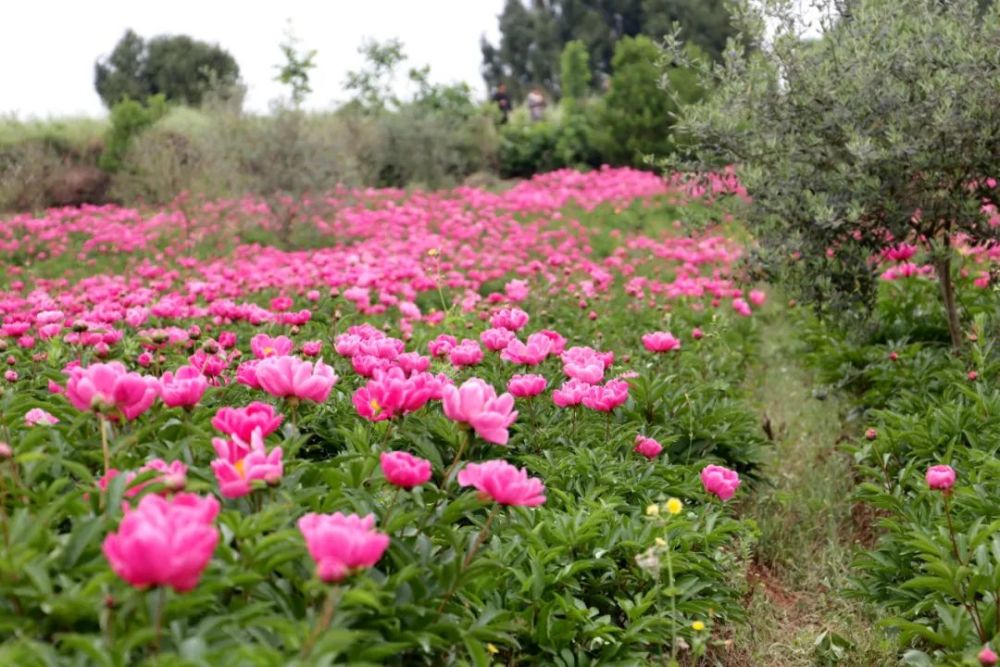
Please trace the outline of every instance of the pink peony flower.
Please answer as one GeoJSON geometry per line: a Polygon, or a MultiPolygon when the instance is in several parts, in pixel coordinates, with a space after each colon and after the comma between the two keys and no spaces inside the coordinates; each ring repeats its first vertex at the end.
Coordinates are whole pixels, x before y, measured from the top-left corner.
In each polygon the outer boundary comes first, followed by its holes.
{"type": "Polygon", "coordinates": [[[516,467],[502,460],[491,460],[481,464],[468,463],[458,474],[458,481],[461,486],[474,486],[481,495],[503,505],[516,506],[538,506],[546,501],[544,484],[537,478],[528,477],[527,471],[516,467]]]}
{"type": "Polygon", "coordinates": [[[166,585],[178,592],[187,592],[196,586],[202,572],[211,558],[220,536],[213,522],[219,510],[219,502],[211,496],[203,498],[193,494],[179,493],[168,499],[154,494],[144,496],[134,510],[127,508],[116,532],[107,535],[103,543],[103,552],[114,572],[131,585],[139,588],[166,585]]]}
{"type": "Polygon", "coordinates": [[[445,334],[441,334],[428,343],[428,352],[434,357],[443,357],[448,355],[454,347],[458,345],[457,339],[453,336],[445,334]]]}
{"type": "Polygon", "coordinates": [[[750,306],[743,298],[737,298],[732,301],[732,307],[735,312],[741,316],[746,317],[750,316],[752,313],[750,306]]]}
{"type": "Polygon", "coordinates": [[[681,341],[673,336],[670,332],[657,331],[655,332],[643,335],[641,339],[644,346],[649,352],[660,353],[667,352],[681,348],[681,341]]]}
{"type": "Polygon", "coordinates": [[[57,418],[45,410],[40,408],[32,408],[25,415],[25,422],[27,426],[44,425],[53,425],[60,422],[57,418]]]}
{"type": "Polygon", "coordinates": [[[573,379],[564,383],[560,388],[553,391],[553,402],[560,408],[574,407],[582,404],[584,397],[589,390],[591,385],[581,380],[573,379]]]}
{"type": "Polygon", "coordinates": [[[596,385],[589,387],[582,400],[584,406],[591,409],[604,412],[610,412],[626,402],[628,398],[629,387],[627,382],[623,380],[610,380],[604,385],[596,385]]]}
{"type": "Polygon", "coordinates": [[[663,449],[662,445],[654,439],[640,435],[636,436],[634,451],[651,460],[659,456],[663,449]]]}
{"type": "Polygon", "coordinates": [[[996,665],[1000,659],[996,653],[986,644],[977,655],[977,658],[980,664],[984,667],[992,667],[996,665]]]}
{"type": "MultiPolygon", "coordinates": [[[[161,459],[157,458],[152,460],[135,471],[126,471],[126,490],[124,494],[127,498],[136,497],[147,485],[161,483],[166,487],[162,493],[167,496],[171,492],[183,489],[186,484],[187,465],[180,461],[175,460],[168,464],[161,459]],[[155,470],[163,474],[154,477],[147,481],[137,484],[133,484],[133,480],[141,474],[155,470]]],[[[110,481],[122,473],[116,469],[112,468],[98,480],[98,487],[102,492],[106,491],[110,481]]]]}
{"type": "Polygon", "coordinates": [[[721,500],[725,501],[731,498],[741,483],[738,474],[734,471],[721,466],[713,465],[708,465],[701,471],[700,476],[704,488],[707,492],[718,496],[721,500]]]}
{"type": "Polygon", "coordinates": [[[462,343],[452,348],[448,354],[449,359],[454,366],[458,367],[473,366],[478,364],[482,361],[484,354],[478,343],[470,339],[464,339],[462,343]]]}
{"type": "Polygon", "coordinates": [[[309,553],[316,563],[318,576],[325,582],[339,582],[354,571],[374,566],[388,547],[390,540],[389,536],[374,530],[374,517],[370,515],[363,517],[353,514],[347,516],[338,512],[331,515],[311,513],[299,518],[298,525],[304,537],[309,553]]]}
{"type": "Polygon", "coordinates": [[[480,340],[488,350],[496,352],[502,351],[512,340],[516,339],[516,334],[508,329],[500,328],[491,328],[484,331],[480,334],[480,340]]]}
{"type": "Polygon", "coordinates": [[[198,404],[207,388],[208,383],[204,376],[193,366],[182,366],[176,373],[166,372],[159,381],[159,394],[163,403],[169,407],[181,407],[190,408],[198,404]]]}
{"type": "Polygon", "coordinates": [[[431,399],[434,393],[434,388],[428,385],[425,378],[418,376],[407,378],[401,368],[391,368],[387,371],[376,371],[373,378],[364,386],[355,391],[352,400],[359,415],[371,421],[381,421],[393,418],[402,414],[419,410],[431,399]]]}
{"type": "Polygon", "coordinates": [[[151,407],[158,393],[158,383],[155,378],[151,378],[127,371],[124,365],[116,361],[105,363],[95,363],[85,368],[78,366],[70,369],[66,392],[67,399],[79,410],[98,412],[112,420],[117,420],[121,414],[126,420],[133,420],[151,407]]]}
{"type": "Polygon", "coordinates": [[[245,407],[238,408],[224,407],[218,410],[211,423],[216,429],[225,434],[235,437],[244,442],[250,442],[254,429],[260,429],[262,437],[266,437],[277,430],[283,421],[283,415],[275,413],[274,407],[269,404],[258,402],[253,402],[245,407]]]}
{"type": "Polygon", "coordinates": [[[765,303],[767,298],[766,293],[760,290],[753,290],[748,294],[750,303],[756,306],[761,306],[765,303]]]}
{"type": "Polygon", "coordinates": [[[290,354],[294,345],[292,340],[285,336],[280,336],[273,338],[266,334],[261,333],[254,336],[251,340],[251,350],[257,359],[263,359],[275,356],[286,356],[290,354]]]}
{"type": "Polygon", "coordinates": [[[409,489],[426,483],[431,478],[431,462],[402,451],[394,451],[392,452],[383,452],[380,456],[381,468],[386,480],[391,484],[402,488],[409,489]]]}
{"type": "Polygon", "coordinates": [[[543,376],[535,374],[525,374],[523,375],[514,375],[508,383],[507,388],[510,394],[518,398],[528,398],[536,396],[542,393],[547,388],[547,381],[543,376]]]}
{"type": "Polygon", "coordinates": [[[703,331],[700,328],[696,327],[692,329],[691,334],[692,339],[696,340],[700,340],[704,335],[703,331]]]}
{"type": "Polygon", "coordinates": [[[507,329],[513,331],[517,331],[524,327],[529,321],[529,317],[527,313],[519,308],[504,308],[494,313],[490,320],[490,324],[494,327],[507,329]]]}
{"type": "Polygon", "coordinates": [[[221,494],[227,498],[239,498],[251,492],[253,481],[262,481],[270,485],[278,483],[283,475],[282,448],[277,446],[269,452],[266,451],[261,430],[257,428],[253,432],[248,444],[234,437],[231,442],[218,438],[213,438],[213,445],[219,457],[211,462],[211,466],[219,485],[221,494]]]}
{"type": "Polygon", "coordinates": [[[604,355],[589,347],[573,347],[564,351],[560,356],[563,363],[563,372],[572,379],[578,380],[587,384],[596,384],[603,381],[605,371],[608,365],[604,355]]]}
{"type": "Polygon", "coordinates": [[[936,465],[929,468],[926,473],[926,481],[930,489],[945,491],[950,491],[954,484],[956,479],[956,474],[953,468],[947,465],[936,465]]]}
{"type": "Polygon", "coordinates": [[[256,368],[256,377],[262,389],[273,396],[281,398],[295,398],[320,403],[327,400],[332,389],[338,378],[333,369],[319,360],[314,363],[301,360],[291,356],[272,356],[258,362],[256,368]]]}
{"type": "Polygon", "coordinates": [[[513,410],[514,397],[507,393],[497,396],[495,389],[480,378],[470,378],[459,387],[449,386],[444,388],[442,401],[445,414],[449,419],[470,425],[482,439],[495,444],[506,444],[509,437],[508,428],[515,420],[518,413],[513,410]]]}
{"type": "Polygon", "coordinates": [[[544,361],[551,352],[553,343],[547,335],[532,334],[524,344],[514,337],[501,352],[501,358],[509,362],[522,365],[537,365],[544,361]]]}

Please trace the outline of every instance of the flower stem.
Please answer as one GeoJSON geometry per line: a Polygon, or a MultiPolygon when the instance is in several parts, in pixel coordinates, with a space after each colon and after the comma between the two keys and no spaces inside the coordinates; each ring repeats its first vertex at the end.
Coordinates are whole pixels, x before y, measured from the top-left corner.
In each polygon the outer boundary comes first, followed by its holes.
{"type": "Polygon", "coordinates": [[[672,662],[676,662],[677,652],[676,629],[677,624],[676,609],[676,592],[674,589],[674,574],[672,564],[672,556],[669,541],[669,531],[664,531],[664,535],[667,570],[668,574],[669,592],[671,604],[671,658],[672,662]]]}
{"type": "Polygon", "coordinates": [[[444,476],[442,484],[446,486],[452,473],[459,462],[462,455],[467,448],[471,439],[468,428],[462,428],[463,438],[453,460],[451,463],[444,476]]]}
{"type": "Polygon", "coordinates": [[[488,537],[491,526],[501,506],[500,504],[496,503],[493,508],[469,551],[464,558],[460,569],[455,581],[449,589],[438,607],[437,612],[439,614],[443,612],[445,606],[453,595],[458,585],[458,580],[471,563],[479,549],[488,537]]]}
{"type": "Polygon", "coordinates": [[[384,526],[388,526],[388,522],[401,491],[401,487],[397,487],[390,503],[386,511],[381,523],[384,526]]]}
{"type": "Polygon", "coordinates": [[[110,468],[110,455],[108,443],[106,427],[107,423],[103,416],[98,416],[101,434],[103,458],[104,462],[104,474],[107,475],[110,468]]]}
{"type": "Polygon", "coordinates": [[[319,637],[330,625],[339,596],[340,590],[340,586],[333,586],[330,589],[326,598],[321,616],[302,649],[302,655],[303,659],[308,658],[315,644],[319,637]]]}
{"type": "Polygon", "coordinates": [[[153,653],[158,654],[160,649],[164,611],[166,600],[166,587],[160,586],[157,590],[157,597],[154,616],[153,627],[154,632],[153,647],[153,653]]]}

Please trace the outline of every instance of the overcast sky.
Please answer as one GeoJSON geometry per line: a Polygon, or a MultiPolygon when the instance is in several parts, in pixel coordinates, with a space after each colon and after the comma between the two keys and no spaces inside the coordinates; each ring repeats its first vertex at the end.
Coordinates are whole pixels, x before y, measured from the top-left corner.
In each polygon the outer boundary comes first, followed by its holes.
{"type": "Polygon", "coordinates": [[[302,48],[317,49],[316,67],[311,76],[313,91],[305,106],[312,108],[331,107],[347,98],[342,86],[346,73],[362,64],[356,49],[366,37],[384,40],[395,37],[402,41],[409,59],[403,67],[430,65],[433,82],[468,82],[479,95],[486,95],[479,69],[481,58],[479,44],[481,36],[497,41],[497,18],[504,0],[41,0],[12,0],[4,3],[0,37],[0,113],[17,113],[20,118],[104,114],[104,109],[93,87],[94,60],[109,53],[128,27],[144,37],[181,33],[222,46],[236,58],[248,89],[247,108],[264,112],[270,101],[287,91],[273,80],[281,55],[279,49],[289,18],[302,48]]]}

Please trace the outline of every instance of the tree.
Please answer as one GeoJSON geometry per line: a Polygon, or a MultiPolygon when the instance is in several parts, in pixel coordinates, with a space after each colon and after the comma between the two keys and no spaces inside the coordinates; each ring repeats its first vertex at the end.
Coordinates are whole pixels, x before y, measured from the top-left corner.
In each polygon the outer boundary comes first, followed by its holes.
{"type": "Polygon", "coordinates": [[[693,73],[681,67],[671,67],[662,81],[659,61],[661,57],[660,49],[647,37],[641,35],[634,38],[626,37],[617,44],[613,61],[614,74],[611,79],[610,88],[604,99],[604,110],[601,124],[606,135],[604,153],[607,159],[614,164],[642,165],[647,154],[662,157],[674,151],[674,143],[671,131],[675,115],[681,105],[697,101],[702,96],[702,88],[692,81],[693,73]]]}
{"type": "Polygon", "coordinates": [[[141,101],[152,95],[162,94],[166,100],[195,106],[199,105],[211,87],[234,87],[239,78],[239,68],[234,58],[218,46],[199,41],[183,35],[155,37],[147,42],[131,30],[127,30],[109,57],[95,62],[95,87],[105,105],[110,108],[126,98],[141,101]]]}
{"type": "Polygon", "coordinates": [[[977,0],[852,0],[849,13],[838,20],[833,1],[825,3],[830,15],[823,39],[810,43],[802,39],[792,0],[771,0],[766,11],[745,1],[738,15],[751,42],[763,47],[752,51],[734,45],[722,68],[701,71],[718,85],[710,99],[683,111],[680,129],[696,144],[697,152],[679,164],[687,169],[734,163],[753,200],[747,220],[760,247],[760,266],[826,314],[869,313],[877,295],[878,269],[871,259],[892,243],[909,242],[923,245],[935,267],[952,346],[962,345],[961,317],[953,283],[954,236],[962,233],[971,243],[997,243],[1000,235],[980,210],[1000,202],[997,188],[990,187],[1000,151],[1000,10],[995,5],[983,13],[977,0]],[[775,34],[766,42],[765,25],[774,26],[775,34]]]}
{"type": "Polygon", "coordinates": [[[289,25],[286,30],[285,41],[279,46],[285,59],[284,64],[276,66],[279,71],[276,80],[291,87],[291,98],[294,106],[299,107],[307,95],[312,92],[309,80],[310,72],[315,66],[316,50],[311,50],[300,53],[297,47],[298,41],[289,25]]]}
{"type": "Polygon", "coordinates": [[[483,59],[482,73],[487,84],[493,88],[503,81],[515,98],[521,98],[531,86],[540,86],[557,96],[561,95],[559,56],[567,42],[578,40],[585,45],[591,66],[596,74],[591,85],[599,87],[613,71],[613,57],[616,44],[621,38],[645,35],[657,41],[670,32],[675,21],[681,25],[686,38],[714,59],[720,58],[729,37],[735,34],[730,26],[726,0],[535,0],[529,7],[524,0],[507,0],[499,17],[501,38],[498,45],[481,40],[483,59]]]}
{"type": "Polygon", "coordinates": [[[592,75],[589,64],[589,56],[584,43],[579,40],[572,40],[566,43],[561,56],[560,65],[560,77],[562,85],[562,101],[565,109],[570,110],[577,106],[589,94],[592,75]]]}
{"type": "Polygon", "coordinates": [[[359,70],[349,72],[344,86],[349,90],[355,91],[354,104],[369,113],[377,113],[398,103],[393,90],[394,78],[397,66],[406,60],[402,42],[397,39],[390,39],[383,43],[369,39],[363,42],[358,51],[365,58],[365,65],[359,70]]]}

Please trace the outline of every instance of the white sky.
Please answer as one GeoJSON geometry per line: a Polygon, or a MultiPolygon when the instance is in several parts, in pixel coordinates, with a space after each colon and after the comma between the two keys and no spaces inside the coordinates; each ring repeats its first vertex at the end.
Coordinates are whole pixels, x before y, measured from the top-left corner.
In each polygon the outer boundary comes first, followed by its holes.
{"type": "Polygon", "coordinates": [[[497,42],[497,18],[504,0],[9,0],[4,0],[0,34],[0,114],[15,113],[22,118],[104,114],[104,109],[93,87],[94,60],[109,53],[128,27],[145,38],[161,34],[184,34],[219,45],[235,56],[248,89],[246,108],[265,112],[270,101],[288,91],[274,80],[288,18],[302,48],[318,50],[311,81],[313,91],[305,105],[310,108],[330,108],[350,97],[341,88],[347,72],[359,68],[362,60],[356,50],[365,38],[399,38],[409,59],[400,69],[430,65],[432,81],[446,83],[465,81],[481,96],[486,95],[479,69],[481,63],[480,36],[497,42]]]}

